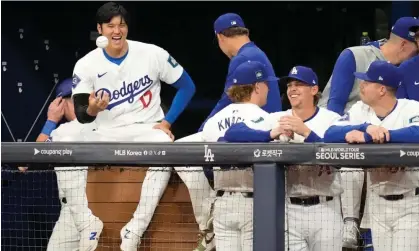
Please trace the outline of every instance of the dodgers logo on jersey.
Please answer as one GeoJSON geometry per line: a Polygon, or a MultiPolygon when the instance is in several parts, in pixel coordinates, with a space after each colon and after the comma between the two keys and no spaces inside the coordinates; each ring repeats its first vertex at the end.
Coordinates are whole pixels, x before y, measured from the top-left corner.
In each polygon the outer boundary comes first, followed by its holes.
{"type": "Polygon", "coordinates": [[[96,91],[96,96],[101,91],[108,93],[110,99],[109,103],[110,103],[106,109],[110,110],[115,107],[125,102],[132,103],[134,102],[134,98],[139,95],[143,93],[153,84],[153,81],[147,74],[139,79],[132,82],[128,84],[124,81],[121,88],[119,90],[117,89],[112,92],[106,88],[102,88],[96,91]],[[116,101],[113,104],[112,101],[116,101]]]}

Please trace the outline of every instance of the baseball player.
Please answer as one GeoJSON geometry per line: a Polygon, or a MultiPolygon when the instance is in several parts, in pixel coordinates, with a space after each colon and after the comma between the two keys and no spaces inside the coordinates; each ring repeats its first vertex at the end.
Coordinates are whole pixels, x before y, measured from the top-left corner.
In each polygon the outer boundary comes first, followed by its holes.
{"type": "MultiPolygon", "coordinates": [[[[355,72],[355,76],[363,81],[360,84],[360,93],[361,101],[355,103],[349,111],[333,126],[325,132],[324,142],[343,143],[419,143],[419,102],[405,99],[397,99],[395,93],[403,78],[400,69],[384,61],[372,62],[366,73],[355,72]]],[[[386,167],[378,167],[377,170],[369,171],[367,177],[368,190],[366,204],[366,213],[362,219],[370,220],[374,249],[379,251],[402,250],[419,250],[419,168],[412,168],[412,171],[397,167],[390,168],[386,167]]]]}
{"type": "MultiPolygon", "coordinates": [[[[94,215],[88,207],[88,203],[85,191],[87,178],[87,167],[76,170],[63,167],[55,167],[57,178],[59,197],[61,204],[61,209],[59,218],[55,225],[51,236],[49,240],[47,250],[60,250],[64,251],[83,250],[95,250],[103,227],[102,221],[94,215]],[[80,238],[84,236],[87,238],[80,238]]],[[[73,103],[71,99],[72,77],[61,82],[56,89],[57,98],[50,104],[48,111],[48,119],[43,128],[36,141],[39,142],[66,141],[66,137],[70,135],[78,135],[83,130],[91,130],[95,129],[95,123],[82,125],[76,120],[73,103]],[[63,117],[69,122],[61,124],[57,129],[56,127],[63,117]]]]}
{"type": "MultiPolygon", "coordinates": [[[[214,206],[214,227],[216,247],[218,251],[238,251],[253,250],[253,172],[251,167],[237,170],[226,169],[221,172],[220,167],[214,167],[214,187],[217,196],[214,206]]],[[[205,142],[216,142],[223,138],[226,131],[231,124],[237,123],[260,116],[264,117],[269,114],[260,108],[267,103],[267,99],[269,86],[268,81],[273,81],[278,79],[271,75],[267,66],[259,62],[253,61],[245,62],[238,66],[231,76],[231,81],[227,90],[227,94],[233,103],[224,108],[209,119],[204,126],[202,134],[205,142]]]]}
{"type": "MultiPolygon", "coordinates": [[[[232,13],[227,13],[218,17],[214,23],[214,30],[220,49],[230,60],[224,90],[221,98],[208,117],[202,124],[197,133],[191,135],[178,141],[187,142],[203,142],[202,131],[206,121],[228,105],[232,103],[226,92],[229,87],[234,70],[241,64],[248,61],[259,61],[266,65],[270,75],[274,76],[275,74],[273,67],[265,53],[250,40],[249,35],[249,31],[246,27],[243,20],[238,14],[232,13]]],[[[211,231],[211,225],[212,217],[210,217],[210,207],[206,198],[213,197],[213,191],[205,177],[201,167],[194,167],[198,172],[188,173],[192,176],[189,179],[196,182],[189,182],[181,176],[190,192],[194,190],[196,198],[203,198],[205,206],[199,201],[195,202],[191,193],[191,198],[198,224],[202,233],[200,243],[195,251],[211,250],[215,244],[211,241],[214,237],[211,231]],[[199,218],[195,209],[199,209],[199,218]],[[197,180],[202,181],[198,185],[197,180]]],[[[261,108],[268,112],[276,112],[282,110],[281,99],[277,80],[268,81],[269,89],[267,103],[261,108]]]]}
{"type": "MultiPolygon", "coordinates": [[[[165,50],[155,45],[134,41],[127,39],[129,22],[127,10],[121,5],[113,2],[108,2],[99,8],[96,15],[98,32],[110,42],[105,49],[96,48],[79,60],[75,66],[73,76],[73,97],[76,115],[79,122],[86,123],[96,122],[98,129],[93,132],[86,132],[81,135],[82,141],[105,141],[172,142],[174,137],[169,129],[186,107],[195,92],[195,86],[189,75],[177,61],[165,50]],[[170,108],[165,116],[162,110],[160,93],[162,81],[178,89],[170,108]]],[[[149,224],[163,191],[154,191],[152,187],[165,187],[172,173],[164,168],[149,168],[143,183],[140,201],[131,221],[121,229],[121,249],[125,251],[136,250],[142,236],[149,224]]]]}
{"type": "MultiPolygon", "coordinates": [[[[378,60],[390,61],[392,64],[397,65],[417,54],[418,47],[415,43],[414,36],[414,32],[419,26],[419,20],[412,17],[402,17],[395,22],[388,40],[384,39],[366,46],[355,46],[343,50],[335,64],[332,75],[323,92],[322,97],[319,102],[319,106],[330,110],[342,115],[350,109],[353,104],[360,100],[359,93],[359,88],[360,80],[353,77],[353,72],[365,72],[371,63],[378,60]]],[[[364,180],[364,172],[360,169],[351,169],[343,168],[342,177],[343,183],[346,187],[342,196],[342,210],[345,221],[344,238],[344,242],[343,246],[349,248],[356,248],[358,243],[357,239],[359,231],[358,224],[360,216],[360,212],[362,188],[364,180]]]]}
{"type": "MultiPolygon", "coordinates": [[[[335,168],[326,166],[311,166],[293,165],[288,167],[286,176],[287,190],[286,213],[287,217],[286,222],[287,235],[286,240],[286,250],[325,250],[342,251],[342,239],[343,223],[341,212],[340,196],[343,191],[339,172],[335,172],[335,168]]],[[[283,112],[272,113],[266,119],[259,119],[259,115],[254,115],[253,119],[232,125],[225,134],[224,139],[231,142],[268,142],[272,140],[271,136],[279,133],[284,136],[279,138],[280,143],[286,141],[297,142],[323,142],[323,133],[341,117],[336,113],[316,106],[319,98],[317,76],[312,69],[302,66],[294,66],[287,77],[281,78],[280,84],[287,84],[287,94],[292,108],[283,112]],[[264,130],[253,129],[264,120],[272,126],[264,130]]]]}

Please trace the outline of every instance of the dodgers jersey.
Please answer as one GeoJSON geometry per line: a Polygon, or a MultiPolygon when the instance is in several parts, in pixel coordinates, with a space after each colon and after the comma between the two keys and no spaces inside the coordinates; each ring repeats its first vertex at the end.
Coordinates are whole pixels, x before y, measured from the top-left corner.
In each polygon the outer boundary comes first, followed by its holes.
{"type": "MultiPolygon", "coordinates": [[[[221,110],[209,119],[208,119],[203,128],[202,134],[204,141],[211,142],[217,142],[219,138],[222,138],[230,126],[237,123],[244,122],[247,120],[256,118],[264,118],[268,116],[268,113],[263,110],[258,106],[250,103],[233,103],[221,110]]],[[[235,170],[220,170],[220,167],[214,167],[215,172],[214,173],[214,189],[217,190],[251,192],[253,191],[253,172],[251,168],[235,170]]],[[[253,129],[264,130],[268,130],[268,127],[267,123],[256,123],[253,129]]]]}
{"type": "MultiPolygon", "coordinates": [[[[392,112],[383,119],[378,118],[373,109],[361,101],[356,102],[352,107],[340,120],[334,124],[338,126],[357,125],[367,123],[383,127],[389,130],[395,130],[405,128],[411,126],[419,126],[419,102],[412,100],[402,99],[398,99],[395,107],[392,112]]],[[[379,168],[368,173],[371,184],[371,188],[381,195],[389,195],[406,193],[419,186],[419,168],[411,168],[405,171],[389,172],[387,168],[379,168]]]]}
{"type": "MultiPolygon", "coordinates": [[[[292,197],[312,196],[316,195],[323,196],[335,196],[341,194],[343,191],[340,174],[334,167],[328,166],[298,165],[289,165],[287,171],[286,177],[287,189],[287,196],[292,197]]],[[[323,138],[324,134],[328,128],[336,122],[340,117],[340,115],[332,111],[322,108],[317,108],[317,109],[314,115],[308,119],[303,123],[321,138],[323,138]]],[[[270,114],[270,121],[274,122],[279,120],[283,115],[293,115],[292,109],[289,110],[270,114]]],[[[299,138],[303,138],[301,135],[299,138]]]]}
{"type": "Polygon", "coordinates": [[[160,121],[165,117],[161,105],[160,90],[161,92],[161,81],[171,85],[178,80],[183,72],[183,67],[176,62],[167,51],[155,45],[129,40],[127,40],[129,49],[126,57],[119,66],[108,60],[105,56],[103,49],[97,48],[86,55],[76,63],[73,74],[73,89],[72,94],[89,93],[103,91],[108,93],[110,97],[110,101],[108,107],[103,111],[99,113],[96,119],[98,126],[114,127],[137,123],[152,123],[160,121]]]}

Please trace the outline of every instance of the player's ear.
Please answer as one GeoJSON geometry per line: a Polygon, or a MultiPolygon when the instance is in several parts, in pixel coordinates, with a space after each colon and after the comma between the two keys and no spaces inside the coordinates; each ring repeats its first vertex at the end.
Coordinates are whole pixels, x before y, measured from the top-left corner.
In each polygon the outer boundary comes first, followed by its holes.
{"type": "Polygon", "coordinates": [[[311,92],[314,97],[319,91],[319,89],[317,85],[311,87],[311,92]]]}
{"type": "Polygon", "coordinates": [[[98,23],[97,25],[97,29],[99,34],[102,35],[102,29],[101,24],[98,23]]]}

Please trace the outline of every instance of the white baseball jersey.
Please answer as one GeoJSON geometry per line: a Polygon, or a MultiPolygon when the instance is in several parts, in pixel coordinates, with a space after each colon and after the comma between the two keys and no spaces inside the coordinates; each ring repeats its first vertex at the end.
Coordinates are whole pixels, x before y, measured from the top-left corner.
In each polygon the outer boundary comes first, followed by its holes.
{"type": "MultiPolygon", "coordinates": [[[[229,105],[217,113],[206,122],[202,134],[204,141],[211,142],[217,142],[220,137],[224,137],[225,133],[230,127],[231,125],[249,120],[254,120],[254,122],[249,124],[251,129],[264,130],[270,130],[270,123],[265,121],[269,114],[256,105],[249,103],[235,103],[229,105]]],[[[214,189],[217,190],[251,192],[253,191],[253,172],[251,168],[227,171],[220,171],[220,167],[214,167],[214,189]]]]}
{"type": "MultiPolygon", "coordinates": [[[[415,125],[415,126],[419,126],[419,102],[412,100],[402,99],[398,99],[397,105],[392,112],[383,119],[378,118],[373,109],[361,101],[354,104],[351,108],[336,124],[340,126],[353,125],[359,125],[365,123],[383,127],[389,130],[395,130],[404,128],[415,125]]],[[[368,172],[370,179],[372,189],[381,195],[389,195],[406,193],[419,186],[419,168],[410,168],[414,171],[395,171],[389,172],[389,168],[380,168],[368,172]]]]}
{"type": "Polygon", "coordinates": [[[161,101],[160,94],[162,81],[168,84],[172,84],[178,80],[183,72],[183,67],[177,63],[167,51],[155,45],[135,41],[127,40],[129,49],[127,56],[119,66],[106,58],[103,49],[97,48],[89,53],[78,61],[75,66],[73,76],[73,94],[86,93],[104,91],[108,93],[110,97],[110,101],[106,110],[99,113],[96,119],[98,126],[115,127],[136,123],[151,123],[159,121],[164,118],[164,114],[161,108],[161,101]]]}
{"type": "MultiPolygon", "coordinates": [[[[287,196],[292,197],[297,197],[312,196],[316,195],[321,196],[335,196],[341,194],[343,191],[340,174],[333,166],[296,165],[288,166],[286,183],[287,181],[287,196]]],[[[323,108],[318,108],[315,114],[303,123],[321,138],[323,138],[325,131],[340,118],[340,115],[336,113],[323,108]]],[[[278,121],[283,115],[293,115],[292,109],[282,112],[278,112],[270,114],[270,121],[278,121]]],[[[299,138],[305,139],[301,135],[299,138]]]]}

